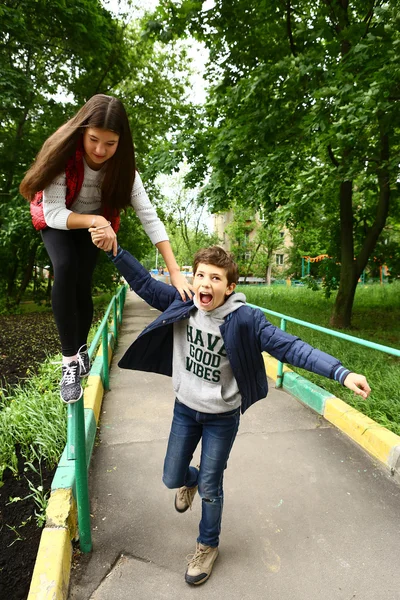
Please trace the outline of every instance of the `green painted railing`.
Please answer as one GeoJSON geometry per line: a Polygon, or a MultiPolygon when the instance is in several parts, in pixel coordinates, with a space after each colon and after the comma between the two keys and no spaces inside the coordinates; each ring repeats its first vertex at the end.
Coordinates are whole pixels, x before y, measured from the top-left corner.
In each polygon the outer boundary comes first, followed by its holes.
{"type": "MultiPolygon", "coordinates": [[[[252,304],[248,304],[250,307],[259,309],[265,313],[275,316],[281,319],[280,328],[284,331],[286,331],[286,324],[288,321],[312,329],[361,345],[366,346],[366,347],[399,357],[400,357],[400,350],[395,348],[390,347],[359,338],[317,325],[292,317],[252,304]]],[[[283,363],[278,360],[278,365],[276,387],[282,387],[283,377],[283,363]]]]}
{"type": "MultiPolygon", "coordinates": [[[[76,499],[78,514],[78,523],[80,547],[81,551],[86,553],[91,551],[92,547],[88,482],[88,463],[86,453],[84,402],[83,397],[78,402],[68,405],[67,436],[67,454],[68,460],[75,460],[76,499]]],[[[102,380],[104,389],[109,390],[109,364],[108,360],[109,328],[108,323],[111,315],[113,319],[112,332],[115,344],[118,338],[118,326],[122,321],[122,314],[126,296],[127,286],[122,286],[113,297],[98,328],[88,351],[89,356],[91,361],[94,356],[101,339],[102,347],[102,380]]]]}

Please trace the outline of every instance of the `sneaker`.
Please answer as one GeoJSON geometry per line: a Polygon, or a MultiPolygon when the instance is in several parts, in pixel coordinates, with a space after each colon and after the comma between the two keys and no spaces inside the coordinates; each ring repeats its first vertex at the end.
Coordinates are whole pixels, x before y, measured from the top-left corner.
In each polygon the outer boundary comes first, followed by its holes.
{"type": "Polygon", "coordinates": [[[185,581],[190,584],[195,585],[199,585],[205,582],[210,577],[214,563],[218,556],[218,547],[213,547],[197,543],[196,546],[196,551],[194,555],[189,555],[188,567],[185,574],[185,581]]]}
{"type": "Polygon", "coordinates": [[[79,365],[78,361],[73,361],[62,366],[62,377],[60,385],[60,396],[64,403],[73,403],[78,401],[82,396],[83,392],[80,381],[79,374],[79,365]]]}
{"type": "MultiPolygon", "coordinates": [[[[191,509],[194,497],[198,489],[198,485],[190,487],[183,486],[179,488],[175,496],[175,501],[174,505],[177,512],[182,513],[186,511],[189,507],[191,509]]],[[[195,467],[199,470],[200,466],[195,467]]]]}
{"type": "Polygon", "coordinates": [[[84,345],[78,350],[77,359],[77,360],[79,364],[79,376],[81,377],[85,377],[89,375],[90,369],[90,360],[86,345],[84,345]]]}

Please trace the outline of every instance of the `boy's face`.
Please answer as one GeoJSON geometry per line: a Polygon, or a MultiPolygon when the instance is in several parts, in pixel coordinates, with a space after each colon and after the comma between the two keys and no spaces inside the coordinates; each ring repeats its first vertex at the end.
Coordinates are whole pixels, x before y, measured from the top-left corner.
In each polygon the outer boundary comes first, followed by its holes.
{"type": "Polygon", "coordinates": [[[224,304],[226,297],[230,295],[234,290],[237,284],[233,283],[228,285],[228,282],[225,269],[214,265],[199,263],[197,270],[194,276],[193,286],[199,307],[203,310],[210,311],[224,304]]]}

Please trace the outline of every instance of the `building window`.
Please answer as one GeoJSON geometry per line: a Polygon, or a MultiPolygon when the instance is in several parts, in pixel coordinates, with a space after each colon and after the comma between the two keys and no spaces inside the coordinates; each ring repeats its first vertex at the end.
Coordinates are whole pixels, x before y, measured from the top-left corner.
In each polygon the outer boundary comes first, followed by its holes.
{"type": "Polygon", "coordinates": [[[282,254],[276,254],[276,265],[278,265],[280,266],[284,264],[284,255],[282,254]]]}

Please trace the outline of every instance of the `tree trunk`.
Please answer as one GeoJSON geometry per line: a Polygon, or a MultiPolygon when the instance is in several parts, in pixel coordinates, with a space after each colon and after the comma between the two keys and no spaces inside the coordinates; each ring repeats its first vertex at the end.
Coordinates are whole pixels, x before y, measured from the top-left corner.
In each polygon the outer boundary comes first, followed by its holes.
{"type": "Polygon", "coordinates": [[[51,299],[52,285],[52,281],[53,269],[51,264],[48,271],[48,277],[46,293],[46,303],[47,305],[51,305],[51,299]]]}
{"type": "Polygon", "coordinates": [[[390,179],[388,165],[390,155],[389,138],[385,130],[382,117],[380,125],[381,129],[380,136],[380,166],[377,172],[379,191],[376,216],[374,222],[367,233],[360,251],[355,259],[354,254],[353,229],[352,188],[352,181],[343,181],[340,188],[341,253],[341,272],[339,289],[330,322],[333,327],[340,328],[351,328],[351,320],[353,303],[358,280],[366,266],[369,258],[385,225],[389,210],[390,198],[390,179]]]}
{"type": "Polygon", "coordinates": [[[340,328],[346,328],[351,326],[351,318],[352,308],[357,280],[355,268],[354,257],[353,228],[352,185],[352,181],[348,180],[342,182],[340,186],[340,212],[341,234],[341,268],[339,290],[334,307],[330,322],[333,327],[340,328]]]}
{"type": "Polygon", "coordinates": [[[19,288],[17,292],[15,302],[18,306],[28,285],[32,278],[33,269],[38,245],[38,242],[36,242],[29,251],[28,258],[28,263],[24,271],[24,274],[19,288]]]}
{"type": "Polygon", "coordinates": [[[272,267],[270,263],[267,268],[266,277],[266,281],[267,285],[271,285],[271,277],[272,267]]]}
{"type": "Polygon", "coordinates": [[[351,328],[351,320],[353,304],[358,280],[358,276],[353,276],[349,278],[344,278],[341,276],[339,288],[330,322],[331,325],[336,328],[351,328]]]}

